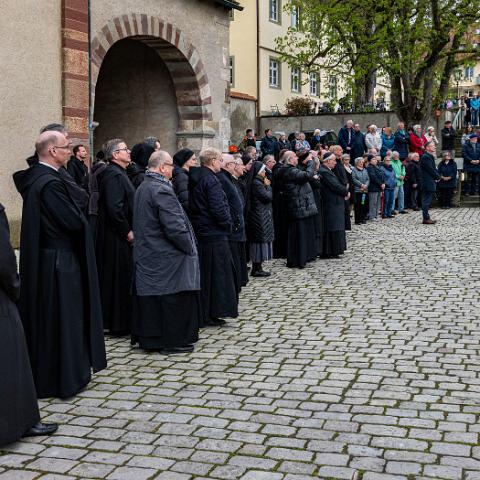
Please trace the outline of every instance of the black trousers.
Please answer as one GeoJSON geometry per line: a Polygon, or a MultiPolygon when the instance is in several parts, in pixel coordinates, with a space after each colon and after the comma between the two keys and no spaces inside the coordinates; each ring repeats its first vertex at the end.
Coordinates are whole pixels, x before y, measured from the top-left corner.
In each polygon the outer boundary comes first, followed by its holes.
{"type": "Polygon", "coordinates": [[[359,224],[365,221],[368,214],[368,194],[360,192],[355,192],[354,204],[355,224],[359,224]]]}
{"type": "Polygon", "coordinates": [[[451,202],[453,195],[454,189],[455,188],[452,187],[448,188],[440,188],[438,189],[440,204],[441,207],[451,207],[451,202]]]}

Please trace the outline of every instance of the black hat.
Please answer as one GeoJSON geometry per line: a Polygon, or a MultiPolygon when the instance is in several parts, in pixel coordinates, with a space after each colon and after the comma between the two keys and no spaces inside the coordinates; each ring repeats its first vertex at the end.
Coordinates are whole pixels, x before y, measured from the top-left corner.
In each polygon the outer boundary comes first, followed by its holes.
{"type": "Polygon", "coordinates": [[[141,167],[146,168],[148,164],[149,159],[153,152],[155,151],[154,148],[146,143],[137,143],[132,147],[131,154],[131,160],[136,164],[141,167]]]}
{"type": "Polygon", "coordinates": [[[182,166],[194,155],[193,151],[187,148],[186,148],[179,150],[173,157],[174,164],[180,167],[184,167],[182,166]]]}

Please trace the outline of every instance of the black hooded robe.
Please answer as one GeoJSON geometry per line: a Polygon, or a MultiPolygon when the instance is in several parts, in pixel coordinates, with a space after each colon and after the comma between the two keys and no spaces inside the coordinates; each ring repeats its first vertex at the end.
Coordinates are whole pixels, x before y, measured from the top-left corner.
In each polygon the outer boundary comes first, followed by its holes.
{"type": "Polygon", "coordinates": [[[0,376],[2,383],[0,391],[0,446],[14,442],[21,438],[23,434],[40,420],[35,388],[32,375],[24,333],[16,303],[19,293],[19,281],[15,255],[9,240],[9,228],[4,208],[0,203],[0,333],[0,376]]]}
{"type": "MultiPolygon", "coordinates": [[[[348,174],[341,160],[337,158],[336,165],[332,171],[336,176],[340,182],[348,188],[349,188],[348,174]]],[[[344,217],[345,215],[345,230],[351,230],[350,207],[350,200],[345,200],[344,217]]]]}
{"type": "Polygon", "coordinates": [[[110,163],[104,171],[97,176],[99,189],[98,212],[95,243],[98,273],[103,315],[104,327],[111,335],[126,335],[130,333],[133,299],[131,293],[133,268],[132,247],[127,240],[127,236],[133,225],[133,205],[135,189],[123,168],[114,163],[110,163]]]}
{"type": "Polygon", "coordinates": [[[96,372],[106,367],[106,357],[94,249],[89,224],[69,194],[58,172],[46,165],[38,164],[14,174],[14,182],[24,201],[23,205],[21,239],[20,276],[22,283],[19,306],[27,343],[38,398],[54,397],[67,398],[73,396],[86,387],[91,378],[91,369],[96,372]]]}

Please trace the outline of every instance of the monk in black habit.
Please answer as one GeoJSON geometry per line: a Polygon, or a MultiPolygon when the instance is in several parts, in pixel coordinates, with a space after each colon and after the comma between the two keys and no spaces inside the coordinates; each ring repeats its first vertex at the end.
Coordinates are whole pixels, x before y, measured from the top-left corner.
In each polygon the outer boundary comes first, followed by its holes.
{"type": "Polygon", "coordinates": [[[237,276],[229,245],[229,240],[232,229],[232,222],[228,201],[217,175],[221,168],[221,152],[213,148],[208,148],[200,153],[200,168],[190,168],[189,183],[189,194],[190,216],[199,244],[198,248],[200,261],[202,307],[203,305],[203,326],[216,326],[226,324],[222,317],[230,317],[234,318],[238,316],[238,287],[236,283],[237,276]]]}
{"type": "Polygon", "coordinates": [[[200,297],[200,271],[195,236],[189,220],[177,197],[170,181],[174,165],[173,160],[167,152],[159,150],[153,153],[150,158],[144,180],[136,192],[134,202],[134,233],[135,237],[134,252],[134,312],[132,324],[132,343],[138,342],[141,348],[167,354],[193,351],[193,345],[198,339],[199,323],[202,317],[202,311],[200,297]]]}
{"type": "Polygon", "coordinates": [[[130,326],[132,311],[131,285],[132,277],[132,247],[134,238],[132,226],[133,222],[133,205],[135,189],[128,176],[126,170],[130,163],[130,151],[123,140],[119,139],[108,140],[105,150],[105,157],[109,165],[97,177],[99,193],[95,246],[103,314],[104,328],[110,335],[126,335],[130,333],[130,326]]]}
{"type": "Polygon", "coordinates": [[[337,164],[336,156],[332,153],[326,153],[319,171],[322,179],[322,192],[324,219],[324,231],[322,257],[327,258],[334,258],[344,253],[346,249],[345,214],[345,199],[348,193],[348,188],[338,179],[333,170],[337,164]]]}
{"type": "Polygon", "coordinates": [[[2,384],[0,392],[0,446],[6,445],[26,436],[33,436],[48,435],[54,433],[59,427],[55,424],[41,424],[36,394],[23,330],[16,304],[19,296],[19,282],[15,254],[10,244],[9,237],[9,228],[3,205],[0,204],[0,334],[0,376],[2,384]]]}
{"type": "Polygon", "coordinates": [[[53,397],[67,398],[75,395],[89,384],[92,369],[96,372],[106,367],[106,359],[94,249],[88,222],[72,199],[58,172],[67,162],[70,154],[70,144],[62,133],[46,131],[37,139],[36,146],[39,162],[28,169],[14,173],[14,182],[24,201],[23,206],[21,237],[20,276],[22,283],[19,306],[27,343],[38,398],[53,397]]]}

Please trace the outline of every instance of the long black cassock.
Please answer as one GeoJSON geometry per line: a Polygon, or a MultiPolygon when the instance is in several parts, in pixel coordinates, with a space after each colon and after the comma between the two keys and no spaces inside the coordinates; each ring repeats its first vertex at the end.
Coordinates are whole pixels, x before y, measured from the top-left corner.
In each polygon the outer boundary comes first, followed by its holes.
{"type": "Polygon", "coordinates": [[[88,222],[70,196],[58,172],[45,164],[38,164],[14,174],[15,183],[24,200],[22,218],[20,267],[21,289],[19,306],[27,343],[38,398],[53,397],[66,398],[75,395],[89,383],[92,369],[96,372],[106,367],[106,359],[94,248],[88,222]]]}
{"type": "Polygon", "coordinates": [[[132,248],[127,239],[127,235],[133,228],[133,205],[135,189],[123,168],[115,163],[110,163],[104,171],[98,175],[99,195],[95,246],[104,322],[104,327],[111,335],[125,335],[130,333],[132,310],[132,298],[131,293],[133,265],[132,248]]]}
{"type": "Polygon", "coordinates": [[[0,396],[0,446],[8,444],[18,440],[27,430],[40,421],[36,393],[31,370],[25,338],[16,304],[19,294],[19,283],[15,255],[9,240],[9,228],[4,208],[0,203],[0,377],[1,381],[0,396]]]}

